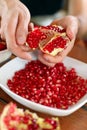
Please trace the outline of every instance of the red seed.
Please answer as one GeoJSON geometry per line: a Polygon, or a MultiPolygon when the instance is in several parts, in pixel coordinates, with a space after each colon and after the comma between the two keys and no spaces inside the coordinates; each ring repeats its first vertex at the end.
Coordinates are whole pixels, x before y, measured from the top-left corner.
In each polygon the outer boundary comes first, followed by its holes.
{"type": "Polygon", "coordinates": [[[7,83],[9,88],[15,93],[27,99],[40,104],[55,108],[66,109],[72,105],[78,102],[87,92],[87,79],[82,78],[81,76],[77,75],[76,71],[73,67],[69,70],[65,67],[63,63],[58,63],[53,67],[49,67],[41,63],[40,61],[36,60],[37,61],[32,61],[26,64],[25,68],[16,72],[12,78],[13,79],[9,79],[7,83]]]}
{"type": "Polygon", "coordinates": [[[59,52],[66,48],[70,40],[69,39],[66,35],[66,30],[63,28],[58,27],[60,26],[51,25],[49,26],[45,26],[35,27],[35,29],[31,32],[29,33],[27,37],[26,42],[29,46],[31,49],[36,49],[38,48],[45,53],[47,53],[54,56],[55,55],[59,52]],[[56,53],[53,52],[56,51],[56,53]],[[58,49],[59,47],[59,51],[58,49]]]}
{"type": "Polygon", "coordinates": [[[0,43],[0,51],[4,50],[5,48],[6,50],[6,46],[5,43],[1,42],[0,43]]]}
{"type": "Polygon", "coordinates": [[[29,130],[47,130],[47,129],[51,130],[55,130],[59,129],[60,125],[59,127],[59,123],[58,118],[40,118],[37,114],[33,113],[28,110],[25,110],[25,111],[21,109],[17,108],[17,106],[15,104],[12,103],[8,104],[5,108],[3,114],[2,112],[2,117],[4,114],[3,120],[4,121],[2,121],[4,125],[3,124],[3,128],[5,124],[5,128],[9,130],[18,130],[20,127],[20,130],[26,130],[24,129],[29,130]],[[13,109],[15,110],[11,113],[10,114],[9,109],[13,109]]]}

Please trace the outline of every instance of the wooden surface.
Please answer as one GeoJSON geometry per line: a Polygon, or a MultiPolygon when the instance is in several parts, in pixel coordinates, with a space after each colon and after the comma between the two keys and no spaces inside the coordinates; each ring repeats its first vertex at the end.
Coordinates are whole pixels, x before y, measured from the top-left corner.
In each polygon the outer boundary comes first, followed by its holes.
{"type": "MultiPolygon", "coordinates": [[[[68,116],[63,117],[59,117],[60,122],[61,130],[87,130],[87,104],[84,105],[84,106],[72,114],[68,116]]],[[[69,56],[75,58],[84,62],[87,63],[87,43],[82,42],[84,41],[78,40],[80,41],[77,41],[74,47],[70,53],[69,52],[69,56]]],[[[15,101],[2,90],[0,88],[0,112],[2,112],[4,106],[8,103],[12,101],[17,103],[18,107],[26,109],[26,107],[24,107],[24,106],[20,104],[15,101]]],[[[35,112],[40,116],[43,117],[50,116],[45,114],[35,112]]],[[[11,58],[12,60],[14,56],[12,56],[11,58]]]]}

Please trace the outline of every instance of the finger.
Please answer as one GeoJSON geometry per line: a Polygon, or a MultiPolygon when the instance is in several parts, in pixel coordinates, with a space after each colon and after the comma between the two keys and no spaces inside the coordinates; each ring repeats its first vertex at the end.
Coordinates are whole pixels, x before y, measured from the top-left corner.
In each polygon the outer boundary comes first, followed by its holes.
{"type": "Polygon", "coordinates": [[[68,27],[67,25],[66,33],[67,35],[70,39],[71,41],[74,37],[75,39],[75,37],[77,33],[77,28],[76,30],[77,25],[76,27],[75,23],[71,23],[68,27]]]}
{"type": "Polygon", "coordinates": [[[68,24],[66,24],[66,31],[67,35],[71,40],[76,37],[76,36],[78,29],[78,23],[77,18],[73,17],[69,17],[68,24]]]}
{"type": "Polygon", "coordinates": [[[55,64],[62,61],[62,55],[60,53],[55,56],[51,56],[46,54],[43,55],[44,59],[50,63],[54,63],[55,64]]]}
{"type": "Polygon", "coordinates": [[[16,43],[15,32],[16,32],[17,23],[18,23],[18,14],[13,13],[13,14],[8,16],[7,23],[5,29],[4,29],[4,32],[5,32],[5,38],[6,38],[7,46],[9,47],[10,50],[10,46],[12,47],[13,46],[13,43],[16,43]],[[9,46],[9,45],[11,45],[9,46]]]}
{"type": "Polygon", "coordinates": [[[15,34],[18,18],[18,17],[15,13],[14,16],[9,18],[8,21],[12,21],[10,22],[12,23],[8,22],[8,24],[5,31],[5,35],[8,49],[12,51],[15,55],[21,58],[29,60],[31,59],[31,55],[30,57],[29,53],[23,51],[20,47],[20,45],[19,47],[16,43],[15,34]]]}
{"type": "Polygon", "coordinates": [[[25,17],[24,15],[20,13],[20,14],[18,18],[18,23],[16,33],[16,39],[18,44],[22,45],[26,42],[26,38],[28,33],[28,30],[29,18],[25,17]]]}
{"type": "Polygon", "coordinates": [[[77,26],[75,21],[77,21],[73,18],[70,18],[68,22],[69,22],[69,24],[66,22],[64,21],[67,21],[67,18],[62,19],[64,20],[60,19],[58,19],[53,21],[52,24],[60,25],[66,29],[66,33],[67,35],[70,39],[71,40],[74,38],[77,32],[77,28],[76,30],[77,26]]]}
{"type": "Polygon", "coordinates": [[[32,60],[32,58],[30,54],[28,53],[30,52],[25,51],[24,52],[22,47],[22,49],[19,47],[17,47],[13,49],[13,53],[17,56],[23,59],[28,60],[32,60]]]}
{"type": "Polygon", "coordinates": [[[29,52],[27,51],[31,51],[31,49],[27,46],[24,44],[25,45],[20,45],[20,48],[24,51],[29,52]]]}
{"type": "Polygon", "coordinates": [[[28,47],[25,51],[25,47],[23,51],[23,47],[22,49],[19,45],[16,44],[15,40],[11,39],[13,40],[11,40],[9,35],[6,36],[8,40],[7,41],[8,46],[9,46],[10,43],[10,47],[8,47],[9,49],[10,50],[11,50],[13,54],[23,59],[29,60],[33,59],[32,58],[28,52],[27,53],[28,49],[28,47]]]}
{"type": "Polygon", "coordinates": [[[1,36],[0,36],[2,40],[6,40],[5,39],[4,33],[1,33],[1,36]]]}
{"type": "Polygon", "coordinates": [[[64,58],[69,52],[70,52],[74,45],[75,39],[74,37],[72,41],[71,40],[68,47],[62,52],[64,54],[62,54],[64,58]]]}
{"type": "Polygon", "coordinates": [[[51,63],[47,61],[40,55],[38,55],[38,59],[44,64],[48,66],[52,67],[56,64],[55,63],[51,63]]]}
{"type": "Polygon", "coordinates": [[[65,28],[66,28],[66,24],[65,24],[64,20],[60,19],[58,19],[54,20],[51,24],[52,25],[56,25],[61,26],[65,28]]]}
{"type": "Polygon", "coordinates": [[[23,59],[30,60],[32,59],[31,55],[28,53],[29,49],[30,48],[26,48],[26,49],[22,47],[21,47],[18,45],[13,41],[8,40],[10,41],[8,41],[10,45],[11,41],[13,44],[14,45],[10,46],[10,50],[11,50],[13,54],[23,59]]]}
{"type": "Polygon", "coordinates": [[[1,30],[0,35],[1,39],[5,41],[6,40],[5,37],[4,29],[1,28],[1,30]]]}
{"type": "Polygon", "coordinates": [[[5,26],[5,21],[2,22],[1,20],[1,25],[0,32],[0,36],[2,40],[5,40],[5,36],[4,32],[5,26]]]}
{"type": "Polygon", "coordinates": [[[14,49],[14,53],[17,56],[21,58],[29,61],[29,60],[32,60],[32,56],[29,54],[29,52],[21,50],[20,48],[16,48],[16,50],[14,49]],[[17,50],[17,51],[16,51],[17,50]]]}
{"type": "Polygon", "coordinates": [[[28,31],[32,31],[34,28],[34,24],[31,22],[30,24],[29,22],[28,31]]]}

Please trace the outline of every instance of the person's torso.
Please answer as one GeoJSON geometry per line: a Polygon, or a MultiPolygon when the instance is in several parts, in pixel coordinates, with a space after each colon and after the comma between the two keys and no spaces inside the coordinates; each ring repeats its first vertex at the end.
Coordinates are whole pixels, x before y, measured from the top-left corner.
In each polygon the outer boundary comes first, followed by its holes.
{"type": "Polygon", "coordinates": [[[21,2],[23,2],[28,8],[29,9],[32,16],[39,15],[53,14],[54,13],[59,10],[63,7],[63,0],[21,0],[21,2]]]}

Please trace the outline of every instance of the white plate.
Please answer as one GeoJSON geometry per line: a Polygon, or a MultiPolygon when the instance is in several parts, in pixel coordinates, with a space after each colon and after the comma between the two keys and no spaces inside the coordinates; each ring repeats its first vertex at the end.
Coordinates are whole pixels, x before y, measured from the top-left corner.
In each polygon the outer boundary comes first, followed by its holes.
{"type": "Polygon", "coordinates": [[[10,51],[7,49],[0,51],[0,63],[4,62],[5,61],[10,58],[12,54],[11,51],[10,51]]]}
{"type": "MultiPolygon", "coordinates": [[[[70,114],[76,111],[77,110],[86,103],[87,103],[87,94],[80,100],[74,105],[68,108],[67,110],[57,109],[45,106],[38,104],[23,98],[22,97],[17,95],[11,91],[8,87],[6,83],[7,83],[7,80],[13,76],[15,71],[19,70],[23,68],[27,62],[27,61],[17,58],[14,59],[7,63],[3,66],[0,69],[0,85],[3,90],[10,96],[15,100],[27,107],[40,112],[45,113],[56,116],[65,116],[70,114]]],[[[68,68],[72,67],[70,68],[74,67],[78,73],[80,75],[87,79],[87,64],[71,58],[67,57],[66,57],[64,61],[64,63],[68,68]]],[[[34,57],[33,55],[33,59],[36,59],[35,55],[34,57]]]]}

